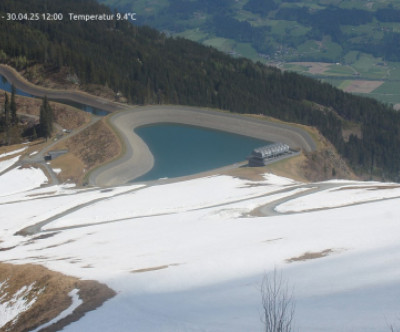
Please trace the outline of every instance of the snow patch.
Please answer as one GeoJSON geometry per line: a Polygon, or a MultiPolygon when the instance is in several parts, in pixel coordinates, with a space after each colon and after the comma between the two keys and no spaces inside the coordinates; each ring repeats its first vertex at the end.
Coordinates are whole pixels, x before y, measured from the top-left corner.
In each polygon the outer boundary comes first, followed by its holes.
{"type": "Polygon", "coordinates": [[[11,170],[0,176],[0,196],[7,196],[12,194],[30,190],[38,187],[42,185],[47,183],[48,179],[40,169],[32,168],[15,168],[11,170]]]}
{"type": "Polygon", "coordinates": [[[0,173],[4,171],[13,165],[19,160],[20,156],[12,158],[4,161],[0,161],[0,173]]]}
{"type": "MultiPolygon", "coordinates": [[[[37,298],[33,297],[29,302],[27,299],[35,283],[28,286],[24,286],[15,293],[12,298],[8,301],[4,301],[4,298],[8,295],[4,293],[0,300],[0,327],[2,327],[11,321],[15,320],[18,316],[20,314],[28,310],[36,302],[37,298]]],[[[1,286],[0,288],[0,292],[4,292],[1,286]]],[[[3,284],[0,285],[3,286],[3,284]]]]}
{"type": "Polygon", "coordinates": [[[289,201],[279,205],[274,209],[278,212],[282,213],[295,212],[299,212],[324,208],[331,208],[350,205],[372,201],[393,198],[400,197],[400,189],[398,185],[388,184],[382,184],[365,185],[365,183],[362,185],[358,184],[357,186],[345,186],[307,195],[289,201]]]}
{"type": "Polygon", "coordinates": [[[53,172],[56,174],[60,174],[62,171],[62,169],[58,168],[53,168],[53,172]]]}
{"type": "Polygon", "coordinates": [[[23,148],[11,151],[7,153],[0,154],[0,158],[1,158],[14,155],[17,154],[19,154],[26,150],[29,147],[25,147],[23,148]]]}

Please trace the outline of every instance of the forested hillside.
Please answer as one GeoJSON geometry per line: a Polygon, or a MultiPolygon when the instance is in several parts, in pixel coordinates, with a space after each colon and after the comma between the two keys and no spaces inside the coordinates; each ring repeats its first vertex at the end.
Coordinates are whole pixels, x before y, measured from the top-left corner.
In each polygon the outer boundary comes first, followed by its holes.
{"type": "Polygon", "coordinates": [[[325,0],[249,0],[242,1],[186,0],[154,0],[150,2],[145,0],[98,0],[100,2],[125,11],[137,11],[140,24],[146,24],[173,34],[182,33],[202,42],[211,42],[214,37],[221,37],[248,44],[257,52],[273,58],[279,52],[279,57],[292,60],[331,61],[342,61],[344,56],[351,51],[360,51],[394,61],[400,61],[400,55],[397,51],[399,35],[398,24],[400,20],[400,7],[396,0],[374,1],[349,0],[345,1],[325,0]],[[340,50],[333,55],[322,52],[314,52],[306,45],[310,41],[322,42],[327,38],[338,44],[340,50]]]}
{"type": "Polygon", "coordinates": [[[376,101],[347,94],[327,84],[292,73],[286,73],[243,58],[235,59],[214,49],[180,38],[170,38],[150,28],[136,26],[124,21],[93,21],[87,22],[70,20],[68,13],[96,14],[109,13],[108,9],[91,0],[1,0],[0,11],[5,16],[7,12],[22,13],[64,13],[61,21],[49,21],[41,19],[33,21],[24,20],[16,21],[0,20],[0,62],[11,64],[21,70],[39,63],[55,71],[68,67],[70,72],[77,75],[80,83],[92,83],[106,85],[115,91],[124,94],[131,103],[144,104],[167,103],[216,107],[234,112],[264,114],[284,120],[315,126],[330,140],[355,169],[361,172],[398,180],[400,167],[400,152],[398,148],[400,141],[400,115],[390,108],[376,101]],[[342,134],[343,127],[362,128],[344,139],[342,134]]]}

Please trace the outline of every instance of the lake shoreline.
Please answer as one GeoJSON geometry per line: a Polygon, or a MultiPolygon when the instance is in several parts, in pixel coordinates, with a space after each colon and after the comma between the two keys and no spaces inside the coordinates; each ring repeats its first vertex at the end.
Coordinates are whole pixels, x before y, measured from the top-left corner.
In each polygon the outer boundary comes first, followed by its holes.
{"type": "Polygon", "coordinates": [[[287,144],[293,149],[300,149],[313,152],[316,148],[316,144],[309,134],[299,128],[285,124],[277,123],[225,112],[215,111],[199,107],[168,105],[155,105],[151,106],[140,106],[128,111],[120,112],[109,117],[109,121],[113,128],[120,134],[126,148],[123,156],[89,173],[89,184],[95,186],[114,186],[128,183],[148,172],[154,166],[154,157],[144,141],[134,132],[135,128],[147,125],[163,123],[173,123],[207,128],[236,134],[272,142],[282,142],[287,144]]]}
{"type": "Polygon", "coordinates": [[[123,151],[119,157],[91,171],[87,176],[87,181],[89,185],[106,187],[126,184],[146,173],[153,167],[154,158],[149,149],[142,139],[134,133],[134,128],[145,125],[161,123],[173,123],[203,127],[228,132],[272,142],[280,142],[288,144],[292,150],[314,151],[318,148],[315,140],[303,129],[297,126],[272,121],[262,118],[256,118],[230,112],[201,107],[174,105],[156,105],[142,106],[122,104],[115,102],[80,91],[58,90],[49,89],[34,85],[21,76],[16,70],[6,65],[0,65],[0,74],[19,89],[36,96],[46,96],[50,99],[61,99],[76,102],[114,113],[109,116],[109,123],[124,145],[123,151]]]}

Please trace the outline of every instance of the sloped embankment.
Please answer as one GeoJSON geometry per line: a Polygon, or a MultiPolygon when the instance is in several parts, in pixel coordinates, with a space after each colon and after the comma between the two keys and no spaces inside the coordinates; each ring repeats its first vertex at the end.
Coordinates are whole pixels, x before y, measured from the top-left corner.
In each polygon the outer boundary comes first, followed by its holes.
{"type": "Polygon", "coordinates": [[[53,324],[40,331],[56,331],[74,321],[78,320],[87,312],[95,309],[100,306],[107,300],[114,296],[115,292],[103,284],[89,280],[82,280],[49,270],[41,266],[29,264],[25,265],[16,265],[0,263],[0,331],[11,331],[15,332],[31,330],[41,326],[54,319],[53,324]],[[77,298],[79,298],[79,305],[73,308],[73,300],[70,295],[73,290],[77,290],[77,298]],[[71,312],[67,314],[69,308],[71,312]]]}

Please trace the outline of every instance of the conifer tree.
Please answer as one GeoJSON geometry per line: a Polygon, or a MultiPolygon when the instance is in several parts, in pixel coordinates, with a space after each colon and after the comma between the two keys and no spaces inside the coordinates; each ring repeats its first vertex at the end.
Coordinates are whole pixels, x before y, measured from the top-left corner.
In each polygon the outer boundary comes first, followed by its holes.
{"type": "Polygon", "coordinates": [[[33,127],[33,129],[32,140],[36,140],[37,138],[37,134],[36,127],[33,127]]]}
{"type": "Polygon", "coordinates": [[[5,91],[5,95],[4,110],[5,127],[8,128],[9,126],[9,119],[10,107],[9,102],[8,95],[5,91]]]}
{"type": "Polygon", "coordinates": [[[11,122],[13,125],[17,124],[18,121],[17,116],[17,108],[15,98],[15,94],[16,90],[14,85],[13,83],[11,90],[11,99],[10,106],[11,118],[11,122]]]}
{"type": "Polygon", "coordinates": [[[10,107],[9,102],[8,95],[9,94],[5,93],[4,112],[4,123],[6,134],[6,145],[9,145],[10,139],[10,118],[9,120],[10,114],[10,107]]]}
{"type": "Polygon", "coordinates": [[[40,108],[40,128],[41,136],[45,137],[47,142],[48,137],[50,137],[53,130],[53,113],[52,109],[49,104],[47,98],[47,96],[44,96],[42,104],[40,108]]]}

